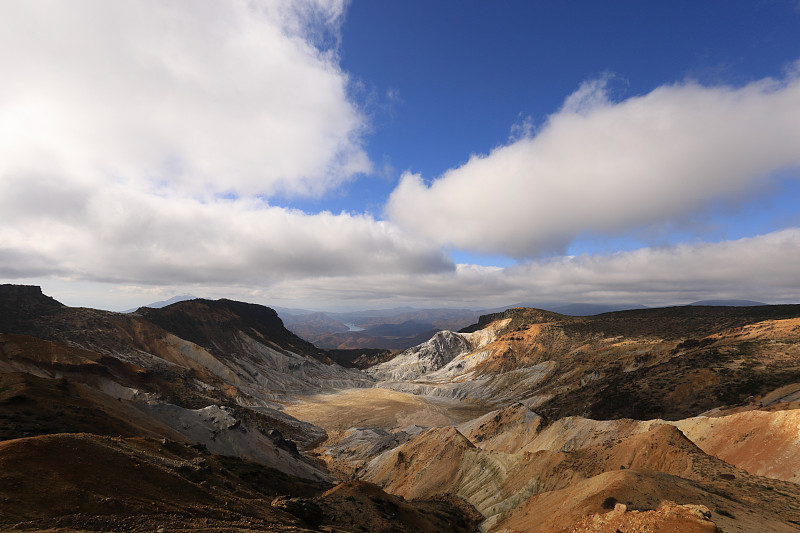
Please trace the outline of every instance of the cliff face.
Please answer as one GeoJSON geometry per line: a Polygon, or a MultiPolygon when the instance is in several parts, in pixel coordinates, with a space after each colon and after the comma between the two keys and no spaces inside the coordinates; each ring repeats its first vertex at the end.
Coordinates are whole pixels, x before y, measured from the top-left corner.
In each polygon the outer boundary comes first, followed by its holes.
{"type": "Polygon", "coordinates": [[[79,347],[148,369],[159,375],[169,374],[186,385],[178,397],[195,396],[184,406],[195,407],[204,401],[233,397],[244,403],[263,404],[274,398],[295,394],[305,394],[332,388],[369,385],[372,381],[361,372],[336,365],[324,352],[287,330],[274,310],[264,306],[228,300],[189,300],[158,309],[146,308],[126,314],[89,309],[67,307],[42,294],[38,287],[3,286],[0,290],[0,332],[22,334],[71,346],[79,347]],[[197,385],[188,377],[190,372],[208,376],[204,386],[197,385]],[[225,393],[223,384],[230,385],[236,393],[225,393]]]}
{"type": "Polygon", "coordinates": [[[64,305],[52,298],[43,294],[40,287],[34,286],[3,284],[0,288],[0,332],[15,332],[24,333],[27,326],[32,318],[51,315],[62,309],[64,305]]]}
{"type": "Polygon", "coordinates": [[[197,299],[181,302],[162,308],[141,308],[136,313],[169,332],[181,338],[202,346],[220,356],[226,356],[241,351],[241,346],[236,337],[236,333],[242,333],[281,351],[310,356],[324,363],[333,364],[332,360],[321,350],[287,330],[275,311],[269,307],[224,299],[214,301],[210,300],[197,299]]]}

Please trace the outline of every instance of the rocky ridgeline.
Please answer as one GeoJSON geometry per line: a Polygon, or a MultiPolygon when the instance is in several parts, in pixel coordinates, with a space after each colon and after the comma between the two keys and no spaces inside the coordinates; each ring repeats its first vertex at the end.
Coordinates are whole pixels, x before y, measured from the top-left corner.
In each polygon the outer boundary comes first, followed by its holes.
{"type": "Polygon", "coordinates": [[[115,435],[161,435],[199,445],[214,453],[242,457],[303,478],[331,481],[331,477],[321,466],[297,453],[290,453],[289,441],[308,448],[327,437],[323,430],[282,413],[279,401],[295,401],[296,396],[371,385],[372,379],[360,371],[342,367],[326,357],[326,353],[287,331],[272,308],[227,300],[195,300],[179,302],[158,310],[146,308],[127,314],[68,307],[42,294],[40,287],[5,285],[0,287],[0,387],[9,401],[9,421],[2,434],[12,437],[67,430],[111,432],[115,435]],[[268,436],[276,430],[282,437],[276,441],[268,436]]]}
{"type": "Polygon", "coordinates": [[[459,355],[471,351],[473,347],[469,334],[439,331],[431,339],[417,346],[404,351],[391,360],[367,369],[366,372],[378,381],[413,381],[421,376],[440,369],[459,355]]]}

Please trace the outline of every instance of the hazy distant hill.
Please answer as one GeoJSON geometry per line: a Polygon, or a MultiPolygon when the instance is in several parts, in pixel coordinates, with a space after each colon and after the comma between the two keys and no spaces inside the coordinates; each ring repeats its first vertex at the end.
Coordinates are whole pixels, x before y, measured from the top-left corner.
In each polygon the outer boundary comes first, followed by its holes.
{"type": "Polygon", "coordinates": [[[521,307],[541,309],[571,316],[589,316],[603,313],[635,309],[646,309],[646,306],[638,304],[622,304],[608,303],[604,304],[590,303],[560,302],[547,302],[543,303],[533,302],[524,302],[510,305],[500,309],[493,310],[490,312],[498,312],[505,309],[521,307]]]}
{"type": "Polygon", "coordinates": [[[165,307],[174,303],[194,299],[197,297],[190,295],[186,294],[184,295],[177,295],[165,300],[154,302],[135,308],[129,309],[122,312],[127,313],[133,312],[140,308],[140,307],[159,308],[165,307]]]}
{"type": "Polygon", "coordinates": [[[702,300],[687,304],[691,306],[724,306],[741,307],[760,306],[767,305],[766,303],[749,300],[722,299],[718,300],[702,300]]]}
{"type": "Polygon", "coordinates": [[[392,309],[370,310],[351,312],[315,312],[282,308],[277,309],[287,328],[303,338],[324,349],[386,349],[395,350],[409,348],[427,340],[439,330],[457,330],[477,321],[482,312],[465,309],[415,309],[406,307],[392,309]]]}

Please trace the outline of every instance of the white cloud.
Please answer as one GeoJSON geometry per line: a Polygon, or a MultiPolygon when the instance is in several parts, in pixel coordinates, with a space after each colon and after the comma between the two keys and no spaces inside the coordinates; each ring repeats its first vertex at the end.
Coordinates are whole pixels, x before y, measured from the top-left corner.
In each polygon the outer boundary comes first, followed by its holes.
{"type": "Polygon", "coordinates": [[[269,205],[263,198],[275,193],[319,195],[371,167],[360,143],[366,120],[347,95],[348,77],[339,67],[336,47],[344,9],[343,0],[165,0],[12,0],[0,4],[0,154],[0,276],[16,279],[50,275],[67,279],[155,285],[187,283],[265,285],[285,278],[383,272],[426,272],[455,268],[440,249],[369,216],[323,213],[313,215],[269,205]]]}
{"type": "Polygon", "coordinates": [[[338,35],[343,9],[342,0],[196,1],[12,0],[0,3],[0,65],[4,73],[0,94],[0,180],[31,171],[96,185],[112,180],[133,183],[139,187],[168,188],[196,196],[230,192],[247,195],[260,193],[319,194],[370,168],[370,162],[360,143],[366,120],[347,96],[348,77],[339,67],[335,49],[318,49],[308,40],[323,41],[324,34],[338,35]]]}
{"type": "Polygon", "coordinates": [[[578,89],[566,98],[560,112],[568,114],[587,114],[595,109],[609,105],[610,103],[607,92],[608,83],[612,77],[607,74],[599,78],[586,81],[581,84],[578,89]]]}
{"type": "Polygon", "coordinates": [[[509,270],[509,275],[520,281],[529,279],[528,287],[534,287],[542,295],[569,295],[571,300],[613,301],[678,302],[709,297],[767,299],[771,301],[800,301],[800,273],[792,266],[800,257],[800,229],[794,228],[755,237],[717,243],[684,244],[672,247],[642,249],[606,255],[566,257],[532,263],[509,270]]]}
{"type": "MultiPolygon", "coordinates": [[[[271,269],[287,260],[287,250],[259,270],[255,263],[243,268],[234,254],[232,264],[224,265],[225,257],[209,257],[187,244],[174,251],[174,259],[186,252],[185,262],[199,260],[195,277],[183,275],[166,284],[84,282],[51,276],[31,278],[31,272],[17,280],[13,274],[14,257],[0,256],[0,270],[14,282],[42,284],[44,291],[69,305],[95,306],[119,311],[187,292],[200,297],[229,298],[277,306],[323,309],[358,308],[383,308],[397,306],[494,308],[521,302],[633,303],[654,306],[681,304],[704,299],[728,298],[757,300],[772,303],[800,303],[800,227],[754,237],[718,243],[703,243],[591,256],[585,255],[534,261],[506,268],[463,264],[438,270],[425,269],[438,263],[429,256],[419,255],[418,272],[410,273],[406,264],[392,264],[394,259],[408,258],[409,250],[395,247],[396,255],[387,255],[383,264],[369,260],[371,254],[359,255],[360,251],[352,252],[353,262],[360,260],[352,273],[347,262],[346,243],[341,244],[340,270],[319,268],[319,255],[307,257],[317,261],[315,268],[293,274],[283,274],[271,269]],[[201,276],[208,269],[216,276],[201,276]]],[[[392,240],[383,241],[368,230],[373,225],[359,218],[346,223],[361,230],[362,237],[381,249],[392,240]]],[[[281,217],[288,226],[305,220],[308,231],[317,231],[326,224],[314,225],[320,219],[295,217],[286,212],[281,217]]],[[[147,257],[147,247],[113,261],[138,263],[135,253],[147,257]]],[[[213,242],[220,243],[227,228],[223,228],[213,242]]],[[[167,269],[151,261],[149,269],[167,269]]],[[[288,258],[302,264],[306,256],[288,258]]],[[[338,234],[334,227],[323,239],[338,234]]],[[[101,263],[112,261],[99,253],[101,263]]],[[[285,238],[305,238],[293,233],[285,238]]],[[[44,268],[49,264],[45,259],[39,264],[44,268]]],[[[230,246],[241,245],[241,238],[230,246]]],[[[265,245],[263,255],[271,253],[265,245]]],[[[130,273],[134,266],[120,272],[130,273]]],[[[82,244],[81,250],[92,248],[82,244]]]]}
{"type": "Polygon", "coordinates": [[[310,216],[299,211],[269,206],[260,201],[243,199],[206,202],[178,196],[157,196],[125,188],[121,185],[91,191],[61,188],[57,202],[44,195],[34,201],[31,190],[51,188],[53,184],[30,176],[25,187],[13,188],[0,198],[0,276],[11,277],[51,275],[83,279],[155,284],[206,283],[241,285],[269,284],[277,280],[310,276],[361,275],[380,273],[419,273],[452,269],[453,265],[439,248],[408,237],[391,224],[363,215],[321,213],[310,216]]]}
{"type": "Polygon", "coordinates": [[[357,214],[310,214],[269,205],[269,195],[321,195],[372,167],[361,144],[367,126],[365,116],[348,97],[348,78],[338,65],[337,48],[344,7],[342,0],[186,0],[10,0],[0,3],[0,192],[0,275],[10,281],[47,280],[85,295],[103,293],[106,302],[125,294],[124,308],[180,293],[272,303],[336,307],[403,304],[499,306],[518,301],[633,301],[648,304],[727,296],[777,300],[799,298],[800,229],[733,242],[537,261],[506,269],[451,264],[440,245],[525,258],[559,248],[586,231],[609,234],[687,216],[714,199],[744,192],[772,171],[800,163],[800,80],[764,81],[739,89],[676,85],[616,104],[607,101],[605,81],[587,82],[534,134],[524,119],[512,143],[450,171],[428,187],[420,176],[406,175],[387,203],[388,222],[357,214]],[[135,293],[154,296],[133,303],[135,293]]]}
{"type": "Polygon", "coordinates": [[[645,248],[634,251],[603,255],[566,257],[536,261],[506,268],[459,265],[455,270],[409,276],[395,273],[352,277],[310,278],[281,281],[255,297],[266,303],[279,301],[281,305],[307,305],[313,302],[322,307],[334,307],[352,305],[387,307],[395,305],[497,307],[522,302],[635,303],[654,306],[681,304],[708,298],[743,298],[773,303],[800,302],[800,272],[795,266],[800,263],[800,229],[794,228],[760,236],[719,243],[702,243],[663,248],[645,248]]]}
{"type": "Polygon", "coordinates": [[[784,82],[765,80],[740,88],[704,87],[690,82],[658,88],[650,93],[614,104],[607,101],[604,80],[582,85],[533,137],[525,137],[482,156],[473,156],[462,166],[450,170],[429,185],[418,175],[406,173],[386,204],[389,218],[412,232],[463,250],[528,258],[551,252],[561,252],[578,235],[588,233],[613,235],[655,224],[682,220],[720,198],[730,199],[756,189],[772,172],[800,165],[800,77],[794,75],[784,82]]]}

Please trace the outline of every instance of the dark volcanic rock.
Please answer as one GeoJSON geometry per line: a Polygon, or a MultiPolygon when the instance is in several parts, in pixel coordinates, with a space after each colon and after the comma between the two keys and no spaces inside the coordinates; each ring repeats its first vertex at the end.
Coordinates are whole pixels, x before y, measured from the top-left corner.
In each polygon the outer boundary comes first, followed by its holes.
{"type": "Polygon", "coordinates": [[[66,306],[54,299],[43,294],[40,287],[36,286],[3,284],[0,288],[0,332],[29,333],[28,323],[32,318],[54,314],[66,306]]]}
{"type": "Polygon", "coordinates": [[[365,369],[391,359],[398,354],[390,350],[378,349],[335,349],[333,350],[328,350],[328,355],[339,364],[348,368],[354,368],[365,369]]]}
{"type": "Polygon", "coordinates": [[[281,496],[272,501],[272,507],[282,510],[301,519],[311,525],[317,526],[323,523],[324,517],[322,509],[316,502],[303,498],[291,498],[281,496]]]}
{"type": "Polygon", "coordinates": [[[219,300],[196,299],[181,302],[159,309],[141,308],[137,312],[158,326],[182,338],[204,347],[216,355],[225,356],[232,353],[238,353],[241,349],[236,333],[241,332],[266,343],[281,351],[309,355],[320,361],[330,364],[334,362],[323,351],[287,330],[275,311],[266,306],[223,299],[219,300]]]}

